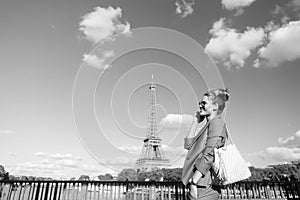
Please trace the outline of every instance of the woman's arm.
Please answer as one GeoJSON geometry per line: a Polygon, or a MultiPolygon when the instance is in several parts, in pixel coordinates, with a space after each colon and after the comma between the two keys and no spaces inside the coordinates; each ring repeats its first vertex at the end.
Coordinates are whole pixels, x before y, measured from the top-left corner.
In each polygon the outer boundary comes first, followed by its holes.
{"type": "Polygon", "coordinates": [[[186,138],[184,140],[184,148],[188,150],[190,149],[191,145],[193,142],[195,135],[195,134],[197,127],[197,118],[194,118],[193,123],[192,121],[191,127],[186,138]]]}
{"type": "Polygon", "coordinates": [[[196,129],[197,129],[197,123],[198,125],[197,120],[197,119],[195,116],[191,125],[191,127],[188,134],[186,138],[194,138],[196,129]]]}
{"type": "Polygon", "coordinates": [[[221,117],[216,117],[211,121],[208,129],[208,133],[206,145],[202,156],[197,159],[195,163],[196,173],[194,174],[195,176],[193,180],[197,182],[201,176],[203,176],[208,172],[212,165],[214,158],[214,149],[218,143],[219,142],[221,141],[222,137],[220,136],[224,126],[224,121],[221,117]],[[200,176],[199,174],[200,171],[200,176]]]}

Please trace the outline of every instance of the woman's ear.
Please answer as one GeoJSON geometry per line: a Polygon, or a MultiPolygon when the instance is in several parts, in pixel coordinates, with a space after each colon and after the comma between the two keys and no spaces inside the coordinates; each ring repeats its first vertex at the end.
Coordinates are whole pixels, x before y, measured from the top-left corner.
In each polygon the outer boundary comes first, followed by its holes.
{"type": "Polygon", "coordinates": [[[213,109],[213,111],[217,111],[218,109],[218,103],[214,103],[213,105],[212,103],[213,109]]]}

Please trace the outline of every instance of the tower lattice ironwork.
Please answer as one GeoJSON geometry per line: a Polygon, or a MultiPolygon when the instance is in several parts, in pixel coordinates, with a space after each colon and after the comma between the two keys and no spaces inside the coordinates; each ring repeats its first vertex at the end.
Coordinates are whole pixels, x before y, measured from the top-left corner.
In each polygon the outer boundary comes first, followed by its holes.
{"type": "Polygon", "coordinates": [[[159,136],[157,126],[157,120],[156,115],[157,111],[156,106],[156,89],[155,85],[153,81],[153,74],[152,76],[152,81],[149,87],[150,93],[150,107],[148,115],[148,126],[146,136],[144,140],[142,141],[144,142],[142,150],[138,159],[136,162],[136,168],[142,171],[150,171],[154,169],[170,166],[170,160],[166,158],[161,148],[161,143],[162,139],[159,136]]]}

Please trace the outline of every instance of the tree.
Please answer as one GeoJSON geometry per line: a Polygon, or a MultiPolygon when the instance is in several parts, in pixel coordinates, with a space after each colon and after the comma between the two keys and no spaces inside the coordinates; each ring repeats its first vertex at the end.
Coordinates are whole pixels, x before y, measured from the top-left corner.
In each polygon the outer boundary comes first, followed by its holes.
{"type": "Polygon", "coordinates": [[[28,177],[26,176],[21,176],[20,180],[25,181],[29,180],[28,179],[28,177]]]}
{"type": "Polygon", "coordinates": [[[100,180],[112,180],[113,178],[113,176],[111,174],[107,173],[104,175],[99,175],[98,178],[100,180]]]}
{"type": "Polygon", "coordinates": [[[0,180],[3,179],[4,175],[5,177],[6,172],[4,166],[0,165],[0,180]]]}
{"type": "Polygon", "coordinates": [[[105,176],[103,175],[98,175],[98,179],[101,180],[105,180],[105,176]]]}
{"type": "Polygon", "coordinates": [[[9,180],[9,179],[10,176],[8,171],[7,173],[5,169],[4,166],[0,165],[0,180],[9,180]]]}
{"type": "Polygon", "coordinates": [[[136,181],[137,179],[137,173],[135,169],[129,168],[125,168],[127,169],[124,169],[118,174],[117,179],[119,181],[136,181]]]}
{"type": "Polygon", "coordinates": [[[13,176],[14,175],[9,175],[9,180],[17,180],[17,177],[13,176]]]}
{"type": "Polygon", "coordinates": [[[104,175],[106,181],[107,180],[112,180],[113,178],[113,176],[111,174],[107,173],[104,175]]]}
{"type": "Polygon", "coordinates": [[[164,181],[168,181],[170,182],[177,181],[181,181],[182,172],[182,168],[176,168],[168,169],[170,168],[166,169],[164,168],[162,169],[164,176],[164,181]]]}
{"type": "Polygon", "coordinates": [[[29,181],[33,181],[37,178],[33,176],[29,176],[27,177],[29,181]]]}
{"type": "Polygon", "coordinates": [[[138,175],[138,180],[141,181],[145,181],[145,179],[148,179],[150,181],[160,181],[164,176],[164,174],[162,170],[158,169],[156,170],[155,170],[148,172],[140,172],[138,175]]]}
{"type": "Polygon", "coordinates": [[[90,179],[91,178],[87,175],[81,175],[78,180],[83,181],[89,181],[90,179]]]}

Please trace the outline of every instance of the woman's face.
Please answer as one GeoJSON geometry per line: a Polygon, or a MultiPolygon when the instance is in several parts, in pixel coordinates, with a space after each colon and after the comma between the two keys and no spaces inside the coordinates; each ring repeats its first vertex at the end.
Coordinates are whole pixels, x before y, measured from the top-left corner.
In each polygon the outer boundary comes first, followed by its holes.
{"type": "Polygon", "coordinates": [[[208,96],[203,96],[202,100],[199,103],[200,115],[204,116],[208,116],[211,115],[212,112],[216,111],[216,105],[212,103],[212,102],[208,96]]]}

